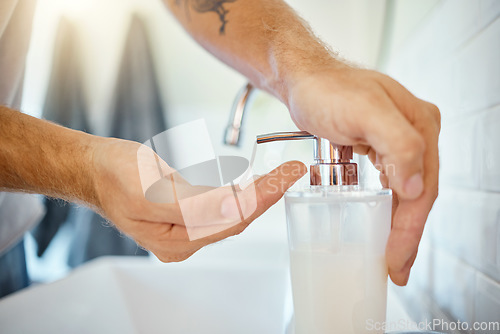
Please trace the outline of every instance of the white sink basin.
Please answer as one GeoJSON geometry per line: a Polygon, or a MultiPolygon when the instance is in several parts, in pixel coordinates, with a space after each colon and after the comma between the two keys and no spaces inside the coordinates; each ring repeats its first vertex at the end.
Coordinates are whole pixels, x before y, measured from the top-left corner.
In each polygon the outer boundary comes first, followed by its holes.
{"type": "Polygon", "coordinates": [[[289,314],[285,315],[287,295],[289,290],[286,266],[254,265],[246,263],[244,267],[233,263],[232,267],[222,264],[183,263],[165,264],[155,263],[148,259],[110,257],[96,260],[76,270],[67,277],[53,283],[35,286],[0,300],[0,321],[1,333],[212,333],[216,334],[229,333],[284,333],[289,314]]]}
{"type": "MultiPolygon", "coordinates": [[[[92,261],[76,270],[64,279],[51,283],[34,286],[0,300],[0,330],[1,334],[22,333],[107,333],[133,333],[214,334],[255,333],[284,334],[292,314],[291,290],[289,280],[286,244],[259,242],[261,243],[227,242],[214,247],[208,247],[189,260],[181,263],[163,264],[146,258],[110,257],[92,261]]],[[[409,318],[395,296],[390,292],[388,298],[388,322],[409,318]]]]}

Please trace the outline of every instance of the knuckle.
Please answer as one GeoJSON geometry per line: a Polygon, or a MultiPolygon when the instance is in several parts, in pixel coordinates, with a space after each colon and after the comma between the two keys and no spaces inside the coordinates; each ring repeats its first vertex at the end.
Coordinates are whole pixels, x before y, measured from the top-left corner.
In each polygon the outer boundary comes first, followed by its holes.
{"type": "Polygon", "coordinates": [[[408,140],[408,148],[416,154],[421,154],[425,151],[426,145],[425,141],[423,137],[419,135],[413,135],[415,136],[410,136],[408,140]]]}
{"type": "Polygon", "coordinates": [[[124,204],[123,208],[125,212],[128,216],[139,216],[145,212],[147,212],[147,203],[143,203],[145,202],[143,198],[135,196],[126,196],[124,200],[124,204]]]}
{"type": "Polygon", "coordinates": [[[398,153],[402,160],[407,161],[412,161],[416,159],[421,155],[422,155],[425,150],[426,145],[423,137],[417,134],[412,135],[408,135],[400,142],[399,147],[398,153]]]}
{"type": "Polygon", "coordinates": [[[439,108],[435,105],[431,103],[428,103],[429,108],[428,106],[429,113],[435,122],[440,128],[441,125],[441,114],[439,108]]]}
{"type": "Polygon", "coordinates": [[[404,242],[408,245],[414,245],[415,249],[417,247],[421,238],[423,229],[424,228],[424,224],[420,222],[415,222],[404,227],[400,226],[394,226],[391,231],[393,230],[398,233],[399,239],[404,242]]]}
{"type": "Polygon", "coordinates": [[[424,138],[420,135],[414,135],[409,137],[409,148],[414,150],[417,151],[421,152],[425,151],[425,148],[426,146],[424,138]]]}
{"type": "Polygon", "coordinates": [[[398,165],[405,166],[413,165],[421,162],[425,149],[425,142],[421,136],[417,135],[407,136],[407,137],[395,144],[391,155],[383,156],[380,161],[382,169],[387,176],[395,175],[398,165]]]}
{"type": "MultiPolygon", "coordinates": [[[[366,89],[362,92],[364,100],[368,102],[371,106],[375,107],[379,106],[384,105],[387,98],[386,94],[385,93],[382,88],[372,82],[370,84],[366,86],[366,89]]],[[[363,116],[364,113],[360,113],[360,117],[364,117],[363,116]]]]}

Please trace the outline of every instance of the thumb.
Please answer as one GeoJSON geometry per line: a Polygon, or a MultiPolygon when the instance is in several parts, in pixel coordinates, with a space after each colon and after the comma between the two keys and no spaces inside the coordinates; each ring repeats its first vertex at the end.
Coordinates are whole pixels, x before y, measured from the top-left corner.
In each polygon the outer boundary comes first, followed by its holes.
{"type": "Polygon", "coordinates": [[[307,172],[305,165],[297,161],[291,161],[283,164],[254,182],[253,186],[249,186],[235,194],[228,187],[218,188],[209,193],[202,194],[203,199],[197,199],[189,198],[182,200],[180,204],[184,220],[190,240],[209,238],[209,242],[213,242],[241,232],[254,220],[265,212],[271,206],[276,203],[293,184],[307,172]]]}

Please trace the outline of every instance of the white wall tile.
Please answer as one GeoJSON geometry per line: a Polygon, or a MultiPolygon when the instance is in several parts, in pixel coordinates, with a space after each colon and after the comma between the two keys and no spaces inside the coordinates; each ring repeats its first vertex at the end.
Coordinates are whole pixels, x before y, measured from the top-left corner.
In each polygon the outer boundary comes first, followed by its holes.
{"type": "Polygon", "coordinates": [[[429,238],[433,246],[446,249],[451,252],[458,253],[459,249],[458,245],[460,244],[459,235],[462,214],[455,208],[461,208],[457,203],[455,192],[448,190],[448,187],[441,187],[440,193],[435,203],[430,216],[426,224],[426,228],[429,233],[429,238]]]}
{"type": "Polygon", "coordinates": [[[458,188],[444,187],[441,192],[433,210],[439,214],[432,215],[427,223],[429,238],[434,248],[443,248],[477,269],[487,274],[500,282],[500,194],[466,190],[458,188]]]}
{"type": "Polygon", "coordinates": [[[463,235],[461,251],[459,255],[466,261],[482,272],[490,276],[500,282],[500,268],[498,254],[498,250],[500,246],[499,236],[500,230],[500,223],[499,219],[500,211],[500,194],[479,192],[478,194],[464,196],[465,200],[471,203],[469,204],[463,203],[469,213],[469,220],[464,219],[461,226],[465,226],[463,235]]]}
{"type": "Polygon", "coordinates": [[[482,271],[487,274],[498,282],[500,282],[500,193],[498,194],[488,194],[487,197],[485,207],[485,219],[483,222],[482,231],[483,239],[481,245],[481,259],[483,260],[481,266],[482,271]]]}
{"type": "Polygon", "coordinates": [[[478,0],[446,0],[443,5],[436,14],[437,20],[435,31],[441,36],[439,48],[448,53],[452,53],[465,42],[476,34],[480,28],[480,21],[479,17],[480,11],[480,6],[478,0]]]}
{"type": "Polygon", "coordinates": [[[480,10],[479,15],[480,15],[479,19],[480,21],[478,26],[483,27],[490,23],[493,20],[497,18],[500,14],[500,1],[496,0],[479,0],[479,6],[480,10]]]}
{"type": "MultiPolygon", "coordinates": [[[[409,37],[407,41],[397,43],[401,48],[393,49],[389,59],[388,65],[405,63],[414,66],[432,66],[440,64],[454,53],[464,44],[477,35],[499,15],[500,9],[497,0],[445,0],[434,6],[433,11],[422,20],[420,24],[409,37]]],[[[399,7],[409,7],[414,6],[413,2],[397,2],[399,7]]],[[[397,18],[396,23],[402,23],[397,18]]]]}
{"type": "Polygon", "coordinates": [[[440,250],[435,250],[432,263],[432,279],[431,284],[432,288],[431,292],[435,300],[439,301],[441,308],[460,321],[472,322],[474,313],[475,282],[476,272],[474,269],[458,259],[452,254],[446,251],[440,250]]]}
{"type": "Polygon", "coordinates": [[[442,128],[439,141],[440,163],[440,175],[441,183],[464,187],[475,188],[479,188],[478,161],[478,150],[476,146],[476,135],[477,131],[476,126],[476,116],[472,116],[452,125],[448,125],[444,124],[442,128]]]}
{"type": "MultiPolygon", "coordinates": [[[[486,190],[491,191],[500,192],[500,104],[494,108],[482,114],[479,120],[479,135],[478,148],[481,153],[480,162],[481,160],[480,179],[480,188],[486,190]]],[[[500,96],[500,91],[498,93],[500,96]]]]}
{"type": "Polygon", "coordinates": [[[458,93],[460,108],[457,112],[463,112],[476,111],[491,107],[500,103],[500,41],[500,18],[497,19],[462,49],[455,59],[454,63],[456,74],[456,78],[458,85],[458,93]]]}
{"type": "MultiPolygon", "coordinates": [[[[500,322],[500,284],[477,272],[476,283],[475,316],[474,322],[500,322]]],[[[500,328],[492,329],[493,330],[476,331],[476,333],[500,333],[500,328]]]]}
{"type": "Polygon", "coordinates": [[[440,107],[444,116],[443,122],[453,114],[460,115],[491,107],[500,103],[500,61],[500,42],[500,21],[498,17],[499,9],[498,1],[491,3],[486,0],[482,2],[470,0],[450,0],[441,4],[428,19],[424,21],[424,25],[418,28],[404,48],[393,55],[386,67],[386,71],[400,81],[419,97],[431,101],[440,107]]]}
{"type": "Polygon", "coordinates": [[[440,151],[440,194],[429,217],[421,248],[422,256],[417,259],[408,287],[413,291],[428,291],[443,309],[454,317],[467,322],[490,320],[500,320],[500,199],[500,6],[499,0],[445,0],[438,4],[407,41],[402,49],[390,56],[387,71],[418,96],[437,104],[442,113],[442,128],[439,145],[440,151]]]}

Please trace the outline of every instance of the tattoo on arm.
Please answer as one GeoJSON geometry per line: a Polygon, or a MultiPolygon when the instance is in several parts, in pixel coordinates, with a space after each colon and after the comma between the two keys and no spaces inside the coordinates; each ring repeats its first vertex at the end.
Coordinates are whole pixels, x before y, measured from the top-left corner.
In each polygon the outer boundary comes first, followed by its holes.
{"type": "MultiPolygon", "coordinates": [[[[184,0],[185,2],[186,8],[188,8],[188,2],[190,2],[191,7],[196,11],[200,13],[214,12],[218,15],[221,22],[221,25],[219,30],[219,34],[222,35],[225,33],[226,23],[227,25],[226,15],[230,12],[224,8],[224,4],[234,2],[238,0],[184,0]]],[[[176,0],[176,3],[179,4],[183,0],[176,0]]]]}

